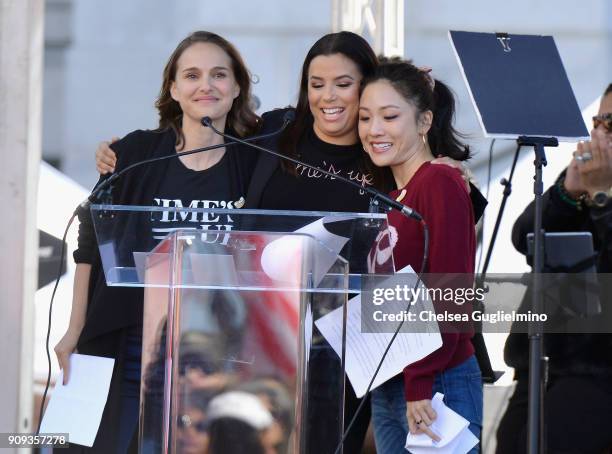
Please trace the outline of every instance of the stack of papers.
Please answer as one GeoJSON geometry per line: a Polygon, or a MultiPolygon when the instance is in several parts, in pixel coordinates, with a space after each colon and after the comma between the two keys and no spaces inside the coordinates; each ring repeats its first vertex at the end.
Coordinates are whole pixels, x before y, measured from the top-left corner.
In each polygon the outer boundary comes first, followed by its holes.
{"type": "Polygon", "coordinates": [[[432,401],[432,406],[437,415],[436,419],[429,428],[442,439],[438,442],[434,442],[430,437],[425,434],[414,435],[410,433],[407,438],[405,448],[413,454],[464,454],[476,446],[479,440],[468,428],[469,422],[463,417],[446,406],[443,401],[443,394],[437,392],[432,401]]]}

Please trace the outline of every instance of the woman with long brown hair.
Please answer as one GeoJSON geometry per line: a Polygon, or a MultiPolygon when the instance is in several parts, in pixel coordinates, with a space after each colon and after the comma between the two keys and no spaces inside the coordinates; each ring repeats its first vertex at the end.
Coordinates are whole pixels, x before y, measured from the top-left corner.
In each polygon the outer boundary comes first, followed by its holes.
{"type": "MultiPolygon", "coordinates": [[[[250,76],[239,53],[229,42],[214,33],[197,31],[181,41],[166,64],[161,91],[156,103],[159,114],[159,128],[151,131],[137,130],[111,145],[117,156],[117,169],[122,169],[136,162],[151,158],[171,155],[180,151],[223,144],[223,140],[210,129],[201,126],[200,119],[205,116],[210,117],[216,128],[241,136],[253,135],[259,127],[259,118],[250,107],[250,76]]],[[[79,246],[73,255],[77,263],[70,323],[66,333],[55,348],[60,366],[64,373],[64,384],[70,379],[69,359],[72,352],[111,357],[116,359],[109,397],[92,452],[122,453],[134,446],[139,411],[141,339],[142,335],[143,293],[141,289],[110,287],[106,285],[89,213],[80,213],[79,246]]],[[[251,164],[230,148],[221,147],[212,151],[165,160],[153,165],[136,168],[117,182],[113,191],[114,202],[120,204],[167,207],[210,207],[231,208],[246,196],[246,173],[251,164]]],[[[154,237],[174,226],[168,216],[153,216],[149,223],[154,237]]],[[[227,216],[219,224],[231,224],[231,218],[227,216]]]]}

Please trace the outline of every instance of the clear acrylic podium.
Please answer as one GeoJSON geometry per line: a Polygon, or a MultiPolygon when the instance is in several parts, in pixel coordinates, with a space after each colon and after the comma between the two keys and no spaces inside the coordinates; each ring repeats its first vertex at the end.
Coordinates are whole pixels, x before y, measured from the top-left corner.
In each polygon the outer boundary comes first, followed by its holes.
{"type": "MultiPolygon", "coordinates": [[[[143,287],[144,303],[140,426],[140,452],[185,453],[333,453],[347,423],[344,419],[345,382],[343,355],[336,355],[313,322],[333,310],[345,312],[347,299],[360,289],[360,275],[367,272],[381,242],[388,233],[386,215],[374,214],[205,209],[93,205],[92,216],[108,286],[143,287]],[[160,220],[167,221],[168,228],[159,228],[160,220]]],[[[385,260],[386,268],[377,265],[377,273],[393,274],[393,260],[385,260]]]]}

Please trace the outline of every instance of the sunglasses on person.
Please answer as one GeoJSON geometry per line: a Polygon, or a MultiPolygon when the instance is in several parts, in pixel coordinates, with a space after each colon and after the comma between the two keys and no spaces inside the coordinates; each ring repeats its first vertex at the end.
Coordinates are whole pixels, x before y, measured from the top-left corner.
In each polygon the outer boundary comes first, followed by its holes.
{"type": "Polygon", "coordinates": [[[612,132],[612,113],[606,113],[604,114],[598,115],[592,117],[593,123],[593,128],[596,129],[602,124],[607,131],[608,132],[612,132]]]}

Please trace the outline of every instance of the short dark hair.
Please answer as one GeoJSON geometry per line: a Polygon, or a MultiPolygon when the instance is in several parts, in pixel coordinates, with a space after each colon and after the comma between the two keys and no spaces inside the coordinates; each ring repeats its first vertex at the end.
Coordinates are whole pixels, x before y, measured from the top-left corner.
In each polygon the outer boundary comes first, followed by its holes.
{"type": "Polygon", "coordinates": [[[612,92],[612,83],[610,83],[606,89],[604,93],[604,96],[606,96],[610,93],[612,92]]]}

